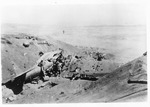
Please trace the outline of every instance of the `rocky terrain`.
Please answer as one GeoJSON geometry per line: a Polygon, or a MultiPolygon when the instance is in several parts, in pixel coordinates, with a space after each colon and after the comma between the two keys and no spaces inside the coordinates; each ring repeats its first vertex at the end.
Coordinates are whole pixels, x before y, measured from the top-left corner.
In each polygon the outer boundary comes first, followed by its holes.
{"type": "MultiPolygon", "coordinates": [[[[137,101],[146,101],[147,95],[147,55],[146,53],[131,61],[125,64],[120,63],[116,62],[117,56],[111,53],[105,52],[102,49],[94,47],[87,47],[73,46],[69,44],[59,41],[53,39],[47,36],[41,37],[34,35],[22,33],[16,34],[2,34],[1,36],[2,72],[2,85],[13,79],[24,72],[29,69],[36,64],[36,62],[39,58],[39,52],[41,51],[45,53],[55,51],[61,49],[65,50],[63,55],[66,57],[67,55],[76,56],[80,57],[80,61],[76,62],[75,61],[75,65],[81,68],[81,73],[90,75],[94,76],[97,80],[79,78],[75,80],[71,80],[65,77],[66,73],[62,72],[60,77],[50,77],[44,84],[40,81],[36,84],[32,83],[28,83],[23,85],[23,90],[19,93],[14,95],[11,89],[8,89],[4,84],[2,87],[2,93],[3,103],[47,103],[56,103],[93,102],[114,102],[137,101]]],[[[68,71],[66,75],[69,75],[68,71]]]]}

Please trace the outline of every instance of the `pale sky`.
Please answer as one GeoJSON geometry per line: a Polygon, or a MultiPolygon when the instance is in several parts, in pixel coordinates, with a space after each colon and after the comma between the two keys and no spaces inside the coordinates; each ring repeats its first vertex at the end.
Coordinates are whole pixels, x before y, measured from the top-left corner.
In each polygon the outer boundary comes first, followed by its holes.
{"type": "Polygon", "coordinates": [[[107,3],[91,4],[60,4],[53,5],[49,4],[41,5],[40,4],[36,5],[32,4],[33,5],[9,5],[3,6],[2,11],[2,23],[7,23],[26,24],[30,24],[49,25],[54,25],[71,26],[75,26],[79,25],[83,26],[90,25],[145,25],[146,21],[146,14],[145,7],[143,4],[134,2],[130,3],[113,2],[108,0],[112,2],[107,3]]]}

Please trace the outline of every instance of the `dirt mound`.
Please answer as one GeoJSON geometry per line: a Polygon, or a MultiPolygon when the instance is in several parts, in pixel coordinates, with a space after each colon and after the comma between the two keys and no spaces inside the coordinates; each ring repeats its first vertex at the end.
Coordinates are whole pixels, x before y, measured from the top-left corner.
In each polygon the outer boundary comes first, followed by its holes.
{"type": "MultiPolygon", "coordinates": [[[[95,102],[105,102],[120,101],[124,101],[124,99],[130,101],[129,99],[133,99],[131,101],[138,101],[141,97],[145,99],[147,98],[143,96],[146,96],[147,90],[147,75],[146,64],[147,66],[146,56],[142,56],[142,57],[136,59],[120,67],[112,72],[101,78],[98,81],[94,82],[93,82],[86,88],[87,92],[86,92],[82,95],[79,97],[83,96],[82,97],[79,101],[83,101],[88,102],[86,101],[95,102]],[[93,94],[88,94],[86,93],[91,93],[93,94]],[[139,97],[138,95],[139,93],[139,97]]],[[[143,101],[144,100],[139,100],[141,101],[143,101]]],[[[79,100],[77,100],[77,101],[78,102],[79,100]]],[[[77,99],[79,98],[75,98],[77,99]]]]}

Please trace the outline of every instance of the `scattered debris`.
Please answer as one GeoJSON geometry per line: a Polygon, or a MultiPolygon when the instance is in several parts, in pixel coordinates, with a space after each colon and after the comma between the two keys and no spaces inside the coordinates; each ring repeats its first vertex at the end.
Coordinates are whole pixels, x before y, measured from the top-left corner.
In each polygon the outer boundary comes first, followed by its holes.
{"type": "Polygon", "coordinates": [[[100,61],[105,58],[103,53],[95,52],[92,53],[93,58],[97,60],[98,61],[100,61]]]}
{"type": "Polygon", "coordinates": [[[23,45],[25,48],[29,47],[30,45],[30,43],[28,42],[24,42],[23,45]]]}

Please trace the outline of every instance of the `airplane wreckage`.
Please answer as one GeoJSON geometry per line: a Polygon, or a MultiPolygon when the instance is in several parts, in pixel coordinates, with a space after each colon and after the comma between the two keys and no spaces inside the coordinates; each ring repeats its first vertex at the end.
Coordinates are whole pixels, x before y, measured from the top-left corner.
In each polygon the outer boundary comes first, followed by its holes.
{"type": "MultiPolygon", "coordinates": [[[[13,78],[11,78],[6,81],[2,83],[2,85],[12,90],[14,95],[14,96],[22,92],[24,84],[30,83],[37,84],[38,84],[39,81],[43,81],[41,86],[40,86],[37,88],[43,87],[47,80],[47,83],[51,76],[52,77],[57,77],[64,78],[72,80],[70,81],[81,79],[86,80],[95,81],[99,79],[99,77],[108,76],[106,77],[113,75],[118,72],[122,72],[121,68],[122,70],[124,67],[128,67],[125,70],[129,71],[129,77],[130,77],[127,82],[129,84],[137,83],[140,84],[147,84],[147,77],[146,70],[143,69],[142,61],[142,57],[146,58],[147,54],[147,52],[144,53],[143,56],[136,59],[121,66],[111,73],[92,73],[82,72],[81,68],[79,67],[77,63],[81,61],[79,60],[82,60],[82,57],[77,56],[69,55],[68,56],[64,55],[64,51],[62,50],[56,50],[58,51],[53,51],[45,53],[41,52],[39,52],[39,54],[40,58],[37,60],[35,65],[21,74],[17,75],[13,78]],[[130,68],[132,72],[133,71],[137,71],[135,73],[133,72],[130,73],[130,68]],[[134,65],[133,66],[133,67],[130,66],[134,65]],[[132,62],[133,64],[130,63],[132,62]]],[[[14,99],[10,97],[9,96],[8,101],[14,100],[14,99]]],[[[52,86],[56,84],[55,83],[51,83],[52,86]]],[[[104,59],[104,57],[100,57],[103,59],[104,59]]]]}
{"type": "Polygon", "coordinates": [[[91,80],[97,80],[96,76],[94,76],[91,74],[81,73],[80,70],[81,70],[78,66],[74,65],[73,64],[78,60],[80,60],[81,59],[77,56],[73,56],[69,55],[66,57],[63,56],[63,50],[57,50],[59,51],[47,52],[48,53],[39,52],[39,55],[40,57],[34,66],[22,73],[18,75],[16,75],[12,80],[12,78],[7,81],[1,84],[4,85],[10,89],[15,93],[13,94],[19,94],[23,89],[23,85],[27,83],[37,82],[38,80],[42,80],[44,83],[45,79],[43,78],[48,77],[56,77],[60,76],[60,75],[64,70],[69,69],[69,72],[66,73],[68,74],[63,77],[72,80],[82,79],[91,80]],[[69,68],[71,64],[75,67],[70,68],[69,68]]]}

